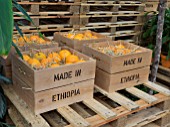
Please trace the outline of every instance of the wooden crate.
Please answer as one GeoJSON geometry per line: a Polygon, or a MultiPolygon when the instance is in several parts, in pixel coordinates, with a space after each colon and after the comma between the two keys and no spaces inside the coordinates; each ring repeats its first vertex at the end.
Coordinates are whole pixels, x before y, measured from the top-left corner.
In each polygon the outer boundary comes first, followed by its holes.
{"type": "Polygon", "coordinates": [[[130,54],[118,57],[112,57],[106,54],[102,53],[95,49],[94,50],[94,46],[96,48],[100,46],[108,46],[108,43],[106,42],[99,43],[93,44],[86,46],[84,46],[83,53],[87,54],[87,55],[96,59],[97,61],[97,67],[111,74],[118,72],[126,71],[129,70],[145,66],[149,66],[151,63],[151,61],[152,51],[148,49],[137,46],[133,44],[121,41],[116,41],[118,42],[112,41],[114,42],[109,42],[110,45],[120,44],[120,43],[124,45],[125,47],[138,48],[142,51],[141,52],[132,54],[130,54]]]}
{"type": "MultiPolygon", "coordinates": [[[[14,75],[13,76],[13,85],[12,87],[16,92],[19,96],[19,97],[23,99],[35,114],[38,114],[46,112],[64,106],[81,101],[87,98],[91,99],[93,98],[94,80],[94,79],[85,80],[78,82],[70,84],[64,85],[64,86],[47,89],[46,89],[42,91],[34,92],[31,87],[27,85],[24,81],[25,80],[19,79],[21,78],[14,75]]],[[[50,87],[50,83],[46,82],[47,87],[49,85],[50,87]]]]}
{"type": "Polygon", "coordinates": [[[138,68],[131,70],[130,70],[123,72],[118,73],[110,74],[98,68],[96,69],[95,84],[106,91],[110,93],[116,91],[130,87],[138,85],[143,83],[147,81],[148,81],[149,74],[150,68],[149,66],[145,66],[147,67],[138,68]]]}
{"type": "MultiPolygon", "coordinates": [[[[30,51],[31,48],[31,50],[34,49],[39,49],[37,50],[42,49],[50,48],[54,47],[52,48],[57,47],[60,45],[58,43],[44,36],[44,40],[47,41],[51,42],[48,44],[43,44],[29,43],[30,44],[26,43],[25,42],[24,46],[22,46],[22,47],[17,44],[17,41],[16,44],[21,51],[30,51]]],[[[16,34],[15,35],[14,33],[13,38],[17,40],[16,41],[21,37],[20,35],[16,34]]],[[[28,37],[29,39],[31,35],[35,35],[40,36],[36,33],[34,34],[25,34],[24,36],[28,37]]]]}
{"type": "Polygon", "coordinates": [[[45,127],[55,126],[68,127],[85,127],[89,126],[94,127],[98,127],[107,124],[107,127],[112,127],[110,126],[119,127],[128,127],[141,126],[148,127],[152,125],[155,125],[150,127],[166,126],[170,123],[169,118],[170,118],[169,114],[170,106],[169,107],[170,101],[170,91],[167,89],[154,83],[147,82],[143,84],[153,90],[159,91],[157,94],[151,95],[145,92],[134,87],[127,88],[124,90],[130,93],[127,95],[123,95],[118,92],[108,93],[104,91],[99,88],[96,88],[96,92],[94,94],[94,99],[90,99],[84,100],[79,103],[75,103],[71,105],[62,107],[52,111],[35,116],[23,101],[17,96],[15,92],[10,86],[2,85],[5,93],[10,100],[13,104],[15,105],[9,108],[9,114],[12,119],[17,126],[19,124],[18,120],[21,121],[22,125],[34,127],[44,126],[45,127]],[[130,94],[135,95],[139,100],[131,100],[130,94]]]}
{"type": "MultiPolygon", "coordinates": [[[[87,62],[78,63],[69,65],[65,65],[55,68],[54,69],[50,68],[39,70],[35,70],[32,68],[26,63],[15,55],[13,55],[12,60],[12,69],[13,75],[15,75],[23,81],[29,86],[31,87],[34,92],[35,90],[35,92],[44,90],[57,87],[62,86],[69,84],[78,82],[90,79],[94,79],[95,75],[95,68],[96,64],[95,60],[92,59],[78,52],[67,47],[64,47],[60,48],[54,48],[42,49],[41,51],[45,53],[47,53],[51,51],[59,51],[62,49],[67,49],[71,51],[73,53],[77,55],[81,58],[82,58],[87,62]],[[88,69],[85,68],[89,67],[88,68],[88,69]]],[[[23,52],[23,54],[27,54],[30,52],[23,52]]]]}
{"type": "MultiPolygon", "coordinates": [[[[78,40],[70,39],[64,36],[65,35],[69,33],[63,33],[57,32],[55,33],[54,34],[54,40],[58,42],[60,43],[58,44],[63,44],[72,48],[79,51],[82,51],[84,43],[85,44],[100,42],[108,40],[112,40],[111,39],[106,37],[106,36],[99,34],[95,32],[92,32],[92,34],[98,37],[98,39],[82,40],[78,40]]],[[[84,33],[84,31],[78,31],[80,32],[75,32],[78,33],[84,33]]]]}

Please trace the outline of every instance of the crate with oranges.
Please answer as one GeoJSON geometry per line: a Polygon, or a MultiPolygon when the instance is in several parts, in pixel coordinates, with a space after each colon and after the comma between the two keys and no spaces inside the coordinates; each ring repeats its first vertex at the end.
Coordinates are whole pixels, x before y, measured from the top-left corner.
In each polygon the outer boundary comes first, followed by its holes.
{"type": "Polygon", "coordinates": [[[108,92],[112,92],[134,86],[145,82],[149,80],[148,79],[152,55],[152,51],[139,46],[135,45],[134,44],[122,41],[114,41],[108,42],[110,41],[106,42],[98,43],[94,44],[90,44],[85,46],[84,47],[83,53],[91,57],[95,58],[97,62],[96,63],[97,66],[96,71],[95,84],[97,85],[108,92]]]}
{"type": "Polygon", "coordinates": [[[13,35],[13,41],[21,50],[25,51],[33,48],[38,49],[52,47],[58,47],[58,43],[49,39],[43,35],[44,36],[40,36],[37,34],[25,34],[27,35],[23,35],[23,37],[19,35],[13,35]]]}
{"type": "Polygon", "coordinates": [[[13,87],[17,92],[22,99],[31,107],[36,114],[42,113],[51,110],[55,109],[59,107],[71,104],[77,102],[81,101],[84,99],[92,98],[93,96],[94,81],[95,75],[96,61],[93,59],[87,56],[67,47],[57,47],[53,48],[49,48],[38,50],[27,51],[23,52],[23,60],[17,54],[13,54],[12,61],[13,87]]]}
{"type": "Polygon", "coordinates": [[[95,43],[102,42],[107,40],[111,40],[112,39],[105,36],[95,32],[89,31],[91,30],[87,30],[85,31],[78,31],[64,32],[62,33],[58,32],[54,33],[54,40],[58,42],[59,42],[60,45],[65,45],[70,47],[76,50],[81,51],[82,51],[83,47],[83,45],[91,43],[95,43]]]}

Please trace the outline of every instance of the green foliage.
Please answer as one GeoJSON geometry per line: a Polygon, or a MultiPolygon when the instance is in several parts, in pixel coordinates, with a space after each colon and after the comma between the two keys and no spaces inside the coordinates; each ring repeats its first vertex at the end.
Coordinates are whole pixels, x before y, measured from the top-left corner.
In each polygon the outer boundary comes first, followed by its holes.
{"type": "Polygon", "coordinates": [[[1,4],[0,11],[0,55],[7,55],[9,52],[11,47],[12,41],[13,25],[13,20],[12,5],[12,1],[10,0],[0,0],[0,6],[1,4]]]}
{"type": "MultiPolygon", "coordinates": [[[[156,37],[157,27],[158,15],[155,11],[154,13],[152,12],[148,12],[150,13],[146,13],[145,16],[147,16],[151,13],[153,13],[153,15],[151,19],[150,19],[145,23],[143,28],[144,30],[143,36],[142,36],[144,40],[149,40],[148,47],[154,51],[153,45],[154,47],[156,44],[156,37]]],[[[162,41],[162,52],[166,54],[167,54],[167,60],[170,59],[170,8],[167,8],[165,11],[165,15],[164,24],[163,28],[164,28],[163,32],[162,41]]]]}

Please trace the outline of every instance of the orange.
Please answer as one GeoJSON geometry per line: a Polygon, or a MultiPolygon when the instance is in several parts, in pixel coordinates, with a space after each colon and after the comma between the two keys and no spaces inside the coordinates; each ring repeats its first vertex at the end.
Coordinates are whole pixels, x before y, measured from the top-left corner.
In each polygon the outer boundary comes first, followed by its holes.
{"type": "Polygon", "coordinates": [[[64,60],[69,56],[71,55],[71,52],[68,50],[64,49],[60,51],[59,54],[62,60],[64,60]]]}
{"type": "Polygon", "coordinates": [[[81,40],[83,39],[84,35],[82,34],[78,34],[74,36],[74,39],[81,40]]]}
{"type": "Polygon", "coordinates": [[[30,58],[28,61],[28,64],[32,66],[33,67],[39,68],[41,65],[39,61],[40,60],[38,60],[34,58],[30,58]]]}
{"type": "Polygon", "coordinates": [[[23,57],[24,61],[26,61],[26,62],[31,58],[26,54],[24,54],[23,57]]]}
{"type": "Polygon", "coordinates": [[[38,41],[39,40],[39,36],[35,35],[31,35],[33,36],[30,36],[30,40],[33,41],[38,41]]]}
{"type": "Polygon", "coordinates": [[[34,53],[34,58],[35,58],[41,61],[42,59],[46,58],[46,55],[44,53],[40,52],[35,54],[34,53]]]}
{"type": "Polygon", "coordinates": [[[37,40],[39,44],[45,44],[47,42],[42,38],[40,38],[37,40]]]}
{"type": "Polygon", "coordinates": [[[74,34],[70,33],[68,33],[67,36],[67,38],[71,38],[70,39],[74,38],[74,34]]]}
{"type": "Polygon", "coordinates": [[[20,37],[18,40],[19,44],[21,42],[26,42],[24,41],[29,42],[30,41],[29,38],[28,39],[25,35],[24,37],[20,37]]]}
{"type": "Polygon", "coordinates": [[[95,36],[90,37],[93,39],[97,39],[99,37],[95,36]]]}
{"type": "Polygon", "coordinates": [[[45,58],[41,60],[41,65],[44,67],[46,67],[50,62],[48,58],[45,58]]]}
{"type": "Polygon", "coordinates": [[[79,61],[79,57],[75,55],[71,55],[66,58],[66,63],[75,63],[79,61]]]}
{"type": "Polygon", "coordinates": [[[17,41],[16,38],[15,40],[14,38],[13,41],[16,45],[17,41]]]}
{"type": "Polygon", "coordinates": [[[54,68],[60,66],[59,64],[53,64],[49,67],[52,68],[54,68]]]}
{"type": "Polygon", "coordinates": [[[91,32],[89,31],[87,31],[83,34],[86,36],[90,38],[93,36],[91,32]]]}
{"type": "Polygon", "coordinates": [[[56,61],[57,63],[61,61],[61,58],[59,54],[55,52],[50,53],[48,56],[48,57],[52,59],[54,59],[55,63],[56,61]]]}

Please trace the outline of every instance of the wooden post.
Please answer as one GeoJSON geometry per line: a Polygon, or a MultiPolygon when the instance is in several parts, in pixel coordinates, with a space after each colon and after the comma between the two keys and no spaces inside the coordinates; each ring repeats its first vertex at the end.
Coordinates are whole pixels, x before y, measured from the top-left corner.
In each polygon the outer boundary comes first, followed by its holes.
{"type": "Polygon", "coordinates": [[[162,45],[162,35],[163,31],[164,19],[165,11],[167,0],[159,0],[159,8],[158,6],[159,12],[157,26],[157,31],[156,42],[155,53],[153,65],[151,71],[151,75],[150,79],[153,83],[154,82],[156,81],[156,77],[159,64],[161,51],[162,45]]]}

